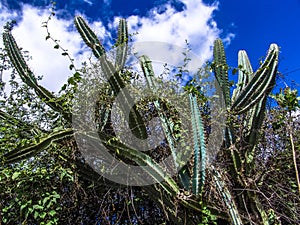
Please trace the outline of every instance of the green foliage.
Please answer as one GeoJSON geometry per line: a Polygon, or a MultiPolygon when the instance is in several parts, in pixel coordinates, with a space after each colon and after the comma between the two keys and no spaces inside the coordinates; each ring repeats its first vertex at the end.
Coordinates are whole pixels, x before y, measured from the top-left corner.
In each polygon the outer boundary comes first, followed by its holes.
{"type": "Polygon", "coordinates": [[[299,103],[300,97],[298,97],[298,91],[295,89],[293,90],[288,87],[287,87],[282,91],[281,89],[279,94],[278,92],[276,95],[272,95],[273,98],[277,101],[279,106],[284,109],[285,109],[290,112],[297,110],[300,106],[299,103]]]}
{"type": "MultiPolygon", "coordinates": [[[[217,224],[221,219],[234,224],[241,224],[254,221],[263,224],[275,224],[278,220],[276,210],[267,206],[258,194],[260,185],[264,176],[257,171],[259,157],[257,146],[260,130],[264,120],[266,103],[269,94],[275,83],[279,50],[276,44],[271,45],[265,60],[256,72],[253,71],[245,50],[238,53],[238,84],[230,97],[230,85],[224,47],[221,40],[216,40],[214,46],[214,60],[212,68],[223,94],[228,112],[226,126],[223,131],[224,137],[221,150],[215,161],[207,163],[207,140],[209,136],[206,132],[205,113],[200,110],[210,100],[201,89],[200,77],[196,77],[184,87],[182,93],[190,107],[191,115],[186,115],[191,122],[193,146],[183,145],[185,131],[176,111],[168,101],[158,96],[150,99],[143,99],[131,108],[129,116],[129,126],[133,134],[140,139],[147,139],[148,118],[158,115],[166,138],[160,146],[148,153],[140,151],[121,142],[112,129],[111,112],[113,100],[119,95],[123,96],[120,110],[124,111],[134,99],[129,93],[123,91],[124,87],[135,80],[134,71],[126,66],[129,37],[126,20],[120,19],[117,40],[114,46],[116,53],[114,61],[107,57],[105,48],[83,18],[78,16],[74,20],[75,25],[84,42],[90,47],[99,64],[92,65],[106,80],[99,84],[99,94],[95,108],[97,128],[97,136],[87,134],[85,141],[100,140],[118,160],[146,167],[146,171],[153,180],[163,182],[135,189],[131,187],[130,193],[95,173],[84,161],[74,138],[81,131],[71,127],[71,115],[72,101],[79,85],[83,82],[82,73],[88,73],[90,66],[85,65],[80,72],[78,69],[62,88],[58,97],[38,84],[39,77],[35,76],[27,65],[27,59],[21,51],[11,33],[12,26],[7,25],[3,37],[6,53],[13,69],[11,83],[13,88],[8,97],[2,93],[4,99],[1,103],[0,120],[1,118],[0,143],[1,167],[0,173],[1,193],[0,208],[3,222],[9,224],[23,223],[32,224],[54,224],[81,223],[86,220],[88,225],[94,223],[99,216],[99,223],[112,222],[119,223],[114,218],[120,218],[121,224],[130,224],[135,220],[140,222],[134,205],[141,202],[140,209],[147,208],[151,220],[151,212],[156,212],[157,217],[174,224],[217,224]],[[178,176],[171,176],[158,162],[166,154],[171,154],[176,168],[181,169],[178,176]],[[177,152],[182,148],[192,148],[189,161],[183,163],[177,152]],[[208,191],[216,194],[217,202],[206,196],[208,191]],[[17,72],[24,84],[14,81],[17,72]],[[144,205],[149,199],[153,200],[157,205],[144,205]],[[124,207],[128,213],[128,218],[123,215],[124,207]],[[215,163],[220,163],[223,167],[216,167],[215,163]],[[94,212],[100,206],[102,212],[94,212]],[[158,155],[157,159],[153,158],[154,153],[158,155]]],[[[157,93],[163,80],[156,79],[150,60],[147,56],[142,56],[139,60],[148,87],[153,93],[157,93]]],[[[274,97],[280,105],[290,111],[299,107],[297,92],[287,89],[274,97]]],[[[50,17],[44,25],[47,29],[46,40],[51,39],[55,42],[54,48],[63,50],[62,56],[68,56],[68,52],[62,48],[56,40],[52,38],[48,28],[50,17]]],[[[186,56],[183,66],[179,68],[178,79],[185,71],[189,60],[186,56]]],[[[297,184],[293,179],[286,179],[294,191],[297,184]]],[[[274,184],[270,181],[265,188],[272,190],[274,184]]],[[[141,93],[137,88],[131,87],[135,93],[141,93]]],[[[289,213],[295,218],[294,207],[289,213]]],[[[70,69],[75,69],[71,59],[70,69]]]]}
{"type": "Polygon", "coordinates": [[[217,223],[217,217],[213,214],[211,212],[206,206],[203,206],[202,209],[202,211],[204,215],[202,218],[201,224],[200,222],[198,225],[213,225],[211,224],[216,225],[217,223]]]}

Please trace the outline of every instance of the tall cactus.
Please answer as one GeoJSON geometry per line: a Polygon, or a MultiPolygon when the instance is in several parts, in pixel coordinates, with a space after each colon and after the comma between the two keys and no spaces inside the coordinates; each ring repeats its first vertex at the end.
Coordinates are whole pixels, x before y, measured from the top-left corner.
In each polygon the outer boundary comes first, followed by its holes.
{"type": "Polygon", "coordinates": [[[71,113],[66,110],[63,106],[62,107],[63,103],[49,91],[44,87],[39,85],[33,73],[30,69],[23,57],[19,48],[16,43],[14,38],[12,35],[10,30],[3,33],[3,41],[5,48],[12,63],[15,68],[20,76],[23,82],[32,88],[33,88],[36,93],[40,98],[44,100],[47,105],[54,110],[60,112],[67,121],[71,122],[71,113]]]}
{"type": "MultiPolygon", "coordinates": [[[[229,150],[233,166],[232,170],[234,174],[232,177],[241,188],[247,188],[251,189],[253,184],[249,183],[247,179],[253,168],[255,153],[255,146],[258,140],[258,131],[262,123],[267,98],[274,85],[277,71],[279,49],[276,44],[271,44],[265,60],[256,72],[254,74],[247,55],[245,51],[240,51],[238,55],[239,71],[239,77],[236,89],[233,92],[228,116],[231,117],[242,115],[247,119],[244,122],[245,129],[243,131],[241,141],[237,142],[235,133],[232,122],[229,122],[226,132],[229,134],[225,136],[227,143],[230,143],[229,150]]],[[[227,82],[223,80],[225,71],[216,68],[220,67],[223,68],[224,62],[219,60],[225,57],[224,49],[222,49],[221,41],[216,39],[215,44],[214,59],[215,57],[214,71],[220,86],[223,88],[227,82]]],[[[255,212],[259,215],[263,224],[269,224],[267,216],[256,195],[256,194],[246,190],[244,198],[248,198],[253,202],[252,209],[255,212]]],[[[229,92],[229,86],[228,89],[223,91],[225,94],[229,92]]],[[[241,206],[244,203],[240,202],[241,206]]]]}
{"type": "MultiPolygon", "coordinates": [[[[82,17],[76,16],[74,21],[75,25],[81,36],[87,45],[91,48],[93,52],[95,57],[99,60],[101,68],[103,71],[103,75],[105,75],[112,89],[115,96],[121,95],[123,100],[120,104],[123,111],[127,111],[127,108],[131,106],[127,105],[134,102],[134,101],[130,95],[125,89],[125,82],[121,76],[121,70],[122,70],[126,60],[127,52],[128,33],[126,24],[126,20],[120,20],[119,26],[119,30],[118,39],[117,45],[121,45],[120,46],[117,51],[117,55],[115,65],[107,59],[105,49],[101,43],[98,39],[96,35],[89,27],[82,17]]],[[[133,134],[137,137],[141,139],[147,139],[147,133],[145,125],[143,119],[137,109],[135,104],[131,109],[129,115],[129,125],[131,129],[133,134]]]]}
{"type": "MultiPolygon", "coordinates": [[[[179,175],[179,179],[181,184],[185,189],[189,190],[196,195],[198,195],[203,187],[205,181],[206,159],[206,154],[205,137],[203,123],[197,101],[196,96],[192,94],[189,94],[189,101],[191,109],[191,120],[193,132],[194,145],[193,158],[193,164],[192,173],[188,173],[187,170],[188,168],[185,166],[180,170],[179,175]]],[[[178,167],[177,160],[177,144],[178,140],[173,136],[174,132],[174,125],[172,121],[167,117],[162,109],[159,99],[154,99],[154,105],[160,118],[165,135],[169,145],[174,162],[178,167]]],[[[155,93],[157,88],[154,79],[155,75],[151,64],[151,60],[146,56],[142,56],[140,59],[140,63],[149,88],[155,93]]]]}
{"type": "Polygon", "coordinates": [[[225,53],[223,44],[221,40],[217,39],[214,44],[214,51],[213,49],[214,57],[214,72],[217,80],[222,90],[225,101],[225,103],[226,107],[230,107],[231,104],[230,99],[230,90],[228,78],[228,65],[227,65],[225,53]]]}
{"type": "MultiPolygon", "coordinates": [[[[213,69],[222,91],[228,111],[228,122],[224,132],[224,151],[228,152],[233,165],[232,171],[234,171],[232,178],[239,187],[247,188],[248,182],[247,177],[253,168],[255,147],[258,135],[257,131],[260,127],[263,119],[266,100],[275,82],[278,60],[278,48],[276,44],[271,45],[266,58],[264,62],[254,74],[251,65],[245,51],[240,51],[238,55],[239,69],[239,77],[237,86],[230,98],[230,88],[228,78],[228,68],[224,47],[221,40],[216,40],[214,44],[214,60],[213,69]],[[248,119],[244,123],[245,129],[242,143],[238,138],[231,119],[240,116],[244,116],[248,119]]],[[[122,159],[130,160],[141,166],[148,166],[146,171],[155,181],[165,180],[150,187],[144,187],[162,206],[177,224],[182,224],[183,220],[179,218],[172,207],[176,207],[174,202],[178,202],[181,206],[199,213],[203,204],[198,200],[205,183],[207,169],[205,135],[204,126],[196,95],[188,94],[191,111],[190,119],[192,123],[193,145],[193,153],[189,162],[184,165],[176,165],[179,170],[178,180],[165,172],[160,164],[156,162],[147,154],[127,146],[114,138],[111,134],[106,133],[103,128],[109,119],[110,110],[103,106],[100,117],[105,119],[97,136],[86,136],[91,140],[99,138],[122,159]],[[155,195],[167,193],[162,199],[170,202],[165,204],[155,195]],[[186,191],[193,197],[185,196],[186,191]]],[[[110,86],[108,94],[114,97],[121,95],[124,101],[120,103],[122,111],[126,111],[133,99],[125,89],[126,82],[122,76],[128,52],[128,31],[126,21],[122,18],[119,24],[116,57],[114,62],[109,61],[104,47],[82,17],[77,16],[74,20],[75,25],[83,40],[91,49],[94,55],[99,61],[100,67],[110,86]]],[[[3,35],[4,44],[10,59],[24,83],[34,89],[38,96],[54,110],[60,113],[67,121],[71,122],[71,113],[63,107],[63,102],[43,87],[38,84],[32,72],[27,65],[10,31],[5,31],[3,35]]],[[[74,133],[81,131],[67,128],[46,135],[35,144],[13,150],[4,155],[6,165],[28,157],[46,148],[53,142],[66,138],[74,139],[74,133]]],[[[236,201],[217,168],[212,166],[212,174],[215,185],[223,198],[224,203],[229,209],[229,216],[233,224],[243,224],[238,208],[240,203],[236,201]]],[[[179,162],[177,158],[178,140],[175,135],[174,124],[162,109],[162,103],[159,98],[152,100],[158,113],[175,165],[179,162]]],[[[130,110],[129,119],[129,126],[133,134],[140,139],[147,139],[146,125],[135,104],[130,110]]],[[[156,88],[153,69],[150,60],[147,56],[141,56],[140,62],[148,87],[155,92],[156,88]]],[[[254,201],[254,212],[258,212],[266,225],[267,223],[265,213],[253,193],[245,190],[245,196],[254,201]]],[[[18,121],[1,111],[0,117],[13,122],[18,121]]]]}
{"type": "Polygon", "coordinates": [[[279,50],[277,44],[271,44],[266,58],[264,62],[256,72],[254,73],[252,78],[246,86],[240,91],[232,105],[231,110],[236,114],[240,114],[245,112],[253,106],[257,104],[259,100],[266,97],[270,92],[274,85],[276,75],[278,60],[278,54],[279,50]]]}

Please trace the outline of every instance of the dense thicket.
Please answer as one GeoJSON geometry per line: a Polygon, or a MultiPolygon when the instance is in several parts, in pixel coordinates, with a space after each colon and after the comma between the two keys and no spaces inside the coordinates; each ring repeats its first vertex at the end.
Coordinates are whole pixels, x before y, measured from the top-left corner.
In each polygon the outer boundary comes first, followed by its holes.
{"type": "MultiPolygon", "coordinates": [[[[179,176],[173,176],[158,184],[138,187],[121,185],[106,179],[94,171],[85,161],[73,136],[77,131],[72,128],[71,117],[74,94],[82,81],[82,74],[99,68],[112,67],[109,61],[101,59],[106,50],[96,40],[82,18],[76,17],[75,23],[84,40],[92,50],[95,56],[100,58],[100,64],[87,65],[70,77],[59,94],[53,94],[38,84],[40,78],[34,76],[26,64],[28,57],[26,52],[21,53],[7,27],[4,36],[6,50],[1,50],[1,70],[12,77],[7,84],[2,84],[0,118],[0,154],[1,158],[0,183],[0,224],[144,224],[298,224],[300,216],[300,197],[298,167],[300,142],[297,92],[288,88],[272,97],[276,100],[269,109],[267,105],[268,97],[275,80],[268,80],[264,74],[270,72],[270,77],[276,77],[276,47],[271,47],[265,63],[258,72],[252,73],[244,51],[240,56],[246,63],[248,68],[237,66],[241,76],[250,77],[240,83],[231,98],[229,91],[228,72],[225,55],[220,39],[215,42],[215,58],[211,66],[225,96],[225,103],[232,112],[228,118],[230,126],[225,130],[224,142],[216,158],[204,164],[205,170],[194,171],[197,151],[192,152],[194,159],[187,163],[179,176]],[[266,85],[261,87],[255,79],[259,76],[266,85]],[[186,183],[180,179],[183,177],[190,180],[186,183]],[[260,91],[252,90],[253,85],[260,91]],[[11,89],[7,91],[9,85],[11,89]]],[[[172,135],[149,153],[136,153],[113,138],[115,133],[111,125],[109,109],[122,83],[130,83],[136,79],[136,72],[132,69],[124,67],[113,79],[104,82],[99,86],[100,92],[95,111],[100,136],[110,151],[116,153],[116,158],[135,165],[145,163],[155,167],[157,162],[173,151],[170,141],[180,139],[177,133],[181,131],[172,128],[172,135]]],[[[199,89],[200,84],[195,79],[183,88],[190,98],[195,111],[192,111],[192,119],[199,122],[200,117],[205,127],[196,133],[201,138],[207,137],[209,128],[209,108],[206,103],[207,99],[199,89]],[[198,117],[196,112],[201,109],[203,114],[198,117]]],[[[155,116],[160,116],[159,103],[167,120],[171,119],[180,127],[176,110],[165,101],[154,99],[142,99],[133,111],[137,124],[139,112],[144,122],[155,116]]],[[[121,20],[117,45],[128,43],[125,20],[121,20]]],[[[147,58],[143,58],[141,63],[144,73],[151,72],[151,68],[147,58]]],[[[161,174],[150,170],[149,174],[154,177],[161,174]]],[[[116,57],[121,65],[124,59],[116,57]]],[[[137,94],[142,90],[135,89],[137,94]]],[[[206,69],[202,73],[210,73],[206,69]]],[[[133,126],[132,131],[138,133],[133,126]]]]}

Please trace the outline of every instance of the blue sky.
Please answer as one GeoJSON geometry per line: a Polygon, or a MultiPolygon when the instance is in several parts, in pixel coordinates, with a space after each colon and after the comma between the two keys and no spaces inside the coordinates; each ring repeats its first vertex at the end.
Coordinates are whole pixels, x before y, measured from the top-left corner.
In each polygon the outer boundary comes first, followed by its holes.
{"type": "MultiPolygon", "coordinates": [[[[231,65],[236,65],[237,61],[236,54],[239,49],[245,49],[249,56],[253,65],[258,65],[258,61],[265,53],[270,43],[277,43],[281,49],[279,67],[280,72],[286,75],[289,82],[296,81],[296,83],[300,84],[300,59],[298,54],[300,50],[300,0],[262,0],[240,1],[236,0],[224,1],[226,0],[220,2],[219,9],[215,14],[214,18],[217,22],[219,27],[226,33],[231,32],[235,34],[235,37],[227,47],[228,63],[231,65]]],[[[282,82],[281,78],[278,82],[282,82]]],[[[204,1],[208,2],[212,1],[204,1]]]]}
{"type": "MultiPolygon", "coordinates": [[[[73,30],[72,19],[75,15],[83,15],[88,20],[100,39],[109,44],[115,36],[109,34],[115,27],[120,16],[127,19],[131,31],[140,33],[134,37],[136,41],[144,40],[169,42],[184,47],[186,38],[191,45],[193,51],[198,54],[203,62],[210,59],[212,55],[211,47],[214,39],[221,37],[225,42],[228,62],[229,66],[237,66],[237,52],[241,49],[246,50],[255,70],[259,65],[259,60],[265,55],[270,43],[277,43],[281,48],[279,71],[287,76],[286,80],[290,85],[293,80],[300,85],[300,60],[298,54],[300,50],[300,0],[254,0],[250,1],[228,0],[213,1],[209,0],[151,0],[57,0],[57,17],[52,20],[49,26],[51,33],[61,41],[62,45],[72,52],[76,62],[80,66],[81,61],[87,58],[90,54],[82,43],[78,34],[73,30]]],[[[45,21],[49,13],[49,0],[0,0],[0,27],[9,19],[17,19],[18,23],[13,33],[20,46],[29,51],[32,56],[31,66],[37,75],[44,75],[43,84],[47,86],[50,90],[57,91],[71,73],[68,69],[68,61],[60,56],[62,54],[53,49],[53,43],[45,41],[46,32],[41,26],[41,22],[45,21]]],[[[279,84],[283,87],[283,79],[278,79],[279,84]]]]}

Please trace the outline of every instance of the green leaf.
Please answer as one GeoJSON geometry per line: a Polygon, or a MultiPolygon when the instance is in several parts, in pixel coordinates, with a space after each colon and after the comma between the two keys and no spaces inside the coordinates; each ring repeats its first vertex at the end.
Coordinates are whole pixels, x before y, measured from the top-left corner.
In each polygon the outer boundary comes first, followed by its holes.
{"type": "Polygon", "coordinates": [[[40,205],[33,205],[33,209],[37,210],[41,209],[40,210],[44,209],[44,207],[40,205]]]}
{"type": "Polygon", "coordinates": [[[43,205],[45,205],[45,203],[51,198],[49,197],[45,197],[43,200],[43,205]]]}
{"type": "Polygon", "coordinates": [[[46,217],[47,213],[45,212],[43,212],[38,216],[42,219],[44,219],[46,217]]]}
{"type": "Polygon", "coordinates": [[[34,216],[35,220],[39,215],[39,212],[37,211],[34,212],[34,216]]]}
{"type": "Polygon", "coordinates": [[[55,45],[54,47],[55,49],[59,49],[59,45],[55,45]]]}
{"type": "Polygon", "coordinates": [[[56,213],[56,211],[55,210],[51,210],[48,214],[53,217],[56,213]]]}
{"type": "Polygon", "coordinates": [[[22,205],[21,204],[20,211],[22,211],[26,206],[27,208],[27,203],[26,203],[22,205]]]}
{"type": "Polygon", "coordinates": [[[16,171],[18,172],[14,172],[14,174],[12,176],[12,180],[14,180],[22,173],[20,172],[16,171]]]}
{"type": "Polygon", "coordinates": [[[71,71],[74,67],[74,65],[72,64],[71,65],[70,63],[69,68],[71,71]]]}

